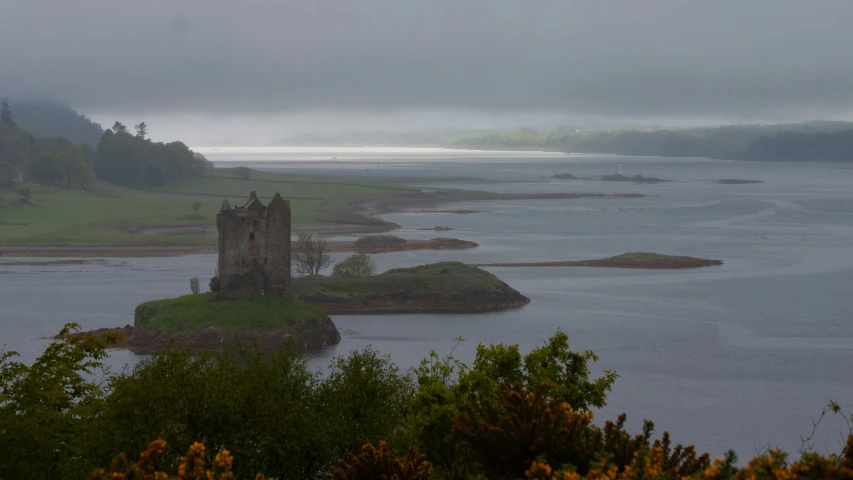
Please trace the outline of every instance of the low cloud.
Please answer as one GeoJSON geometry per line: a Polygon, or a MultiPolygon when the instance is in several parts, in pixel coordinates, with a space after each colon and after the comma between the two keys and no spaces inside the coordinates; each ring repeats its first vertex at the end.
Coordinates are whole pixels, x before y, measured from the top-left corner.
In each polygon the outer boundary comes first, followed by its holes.
{"type": "Polygon", "coordinates": [[[435,0],[425,1],[359,0],[292,1],[158,0],[153,2],[6,0],[0,7],[0,85],[7,96],[51,96],[88,112],[134,112],[140,114],[265,115],[316,111],[400,113],[422,110],[455,110],[505,114],[531,112],[623,117],[703,117],[754,118],[802,114],[830,116],[853,110],[853,70],[848,49],[853,42],[853,1],[754,0],[702,2],[663,0],[598,2],[563,0],[435,0]]]}

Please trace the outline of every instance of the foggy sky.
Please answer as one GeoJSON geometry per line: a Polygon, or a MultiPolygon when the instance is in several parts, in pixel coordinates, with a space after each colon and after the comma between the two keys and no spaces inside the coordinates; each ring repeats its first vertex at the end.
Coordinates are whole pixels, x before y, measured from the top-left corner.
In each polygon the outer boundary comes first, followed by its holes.
{"type": "Polygon", "coordinates": [[[847,116],[853,109],[853,2],[846,0],[609,0],[302,0],[298,1],[218,0],[1,0],[0,5],[0,96],[52,96],[90,114],[261,116],[301,115],[314,111],[398,115],[421,111],[464,111],[476,115],[552,114],[629,118],[718,118],[737,119],[847,116]]]}

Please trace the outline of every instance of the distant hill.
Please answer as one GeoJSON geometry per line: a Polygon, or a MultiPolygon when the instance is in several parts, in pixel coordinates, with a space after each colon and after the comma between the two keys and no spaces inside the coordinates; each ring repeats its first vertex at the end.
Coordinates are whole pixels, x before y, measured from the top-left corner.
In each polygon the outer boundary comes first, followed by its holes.
{"type": "Polygon", "coordinates": [[[10,104],[15,122],[21,127],[37,137],[62,137],[71,141],[75,144],[87,144],[93,147],[97,146],[104,129],[99,125],[62,102],[43,99],[30,99],[28,100],[12,100],[10,104]]]}
{"type": "Polygon", "coordinates": [[[447,146],[461,148],[528,150],[538,149],[552,151],[674,157],[705,157],[727,159],[785,160],[798,161],[826,159],[830,160],[853,159],[853,137],[847,132],[853,130],[853,123],[837,121],[811,121],[802,123],[763,125],[727,125],[716,127],[696,127],[692,128],[625,130],[620,129],[563,131],[540,131],[528,129],[494,132],[489,134],[468,136],[451,142],[447,146]]]}

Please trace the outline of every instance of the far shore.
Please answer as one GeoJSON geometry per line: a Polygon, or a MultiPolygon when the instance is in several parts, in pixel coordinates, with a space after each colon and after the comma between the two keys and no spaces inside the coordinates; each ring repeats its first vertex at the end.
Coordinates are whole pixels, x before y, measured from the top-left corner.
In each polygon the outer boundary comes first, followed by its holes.
{"type": "MultiPolygon", "coordinates": [[[[190,148],[194,151],[211,156],[210,160],[215,162],[220,161],[227,162],[227,159],[217,159],[215,154],[249,154],[304,153],[327,154],[332,155],[338,160],[347,160],[347,155],[358,155],[366,153],[411,154],[441,154],[456,155],[460,153],[466,153],[493,156],[499,154],[510,154],[515,155],[522,154],[548,156],[566,156],[571,154],[563,152],[540,150],[516,150],[508,149],[500,150],[422,146],[416,147],[369,146],[360,145],[322,146],[310,146],[282,145],[280,146],[194,146],[190,148]]],[[[259,159],[252,159],[253,163],[274,162],[280,163],[289,161],[278,159],[273,160],[259,159]]],[[[355,161],[363,161],[359,159],[351,159],[355,161]]],[[[312,158],[311,163],[317,162],[312,158]]]]}

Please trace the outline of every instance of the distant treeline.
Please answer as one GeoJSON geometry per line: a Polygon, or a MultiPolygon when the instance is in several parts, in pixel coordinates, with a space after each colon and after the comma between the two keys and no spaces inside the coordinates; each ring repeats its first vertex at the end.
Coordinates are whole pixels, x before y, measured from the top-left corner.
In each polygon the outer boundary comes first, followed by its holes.
{"type": "Polygon", "coordinates": [[[9,103],[4,100],[0,105],[0,188],[10,189],[21,186],[22,180],[26,178],[41,183],[80,188],[86,188],[92,184],[94,178],[90,169],[95,157],[95,151],[88,145],[77,146],[69,140],[61,137],[37,137],[17,124],[9,103]]]}
{"type": "Polygon", "coordinates": [[[147,127],[143,121],[135,126],[136,133],[132,135],[122,123],[116,121],[112,128],[105,131],[98,144],[94,165],[94,170],[98,178],[129,186],[160,186],[177,179],[203,175],[211,165],[204,156],[191,150],[183,142],[156,143],[146,139],[147,127]]]}
{"type": "MultiPolygon", "coordinates": [[[[23,127],[18,121],[17,113],[7,100],[0,101],[0,189],[21,188],[23,180],[52,185],[85,189],[91,187],[96,176],[101,179],[129,186],[158,186],[179,178],[202,175],[211,164],[203,156],[192,151],[183,142],[156,143],[146,139],[147,127],[143,121],[137,125],[135,134],[129,133],[124,125],[116,121],[112,129],[103,130],[98,126],[98,139],[94,142],[95,148],[87,142],[78,143],[61,135],[44,137],[23,127]]],[[[58,129],[66,115],[61,113],[53,126],[58,129]]],[[[67,132],[61,128],[57,131],[61,134],[67,132]]],[[[68,130],[73,134],[75,129],[68,130]]]]}
{"type": "Polygon", "coordinates": [[[538,131],[527,129],[464,137],[450,142],[448,146],[460,148],[508,149],[536,149],[582,153],[604,153],[626,155],[677,157],[703,157],[729,159],[775,160],[853,160],[853,123],[843,122],[808,122],[799,124],[775,125],[736,125],[711,128],[696,128],[673,130],[654,130],[538,131]]]}

